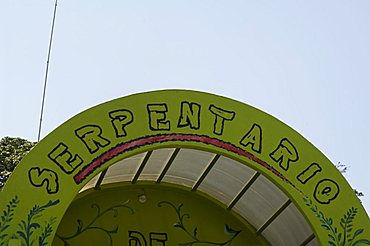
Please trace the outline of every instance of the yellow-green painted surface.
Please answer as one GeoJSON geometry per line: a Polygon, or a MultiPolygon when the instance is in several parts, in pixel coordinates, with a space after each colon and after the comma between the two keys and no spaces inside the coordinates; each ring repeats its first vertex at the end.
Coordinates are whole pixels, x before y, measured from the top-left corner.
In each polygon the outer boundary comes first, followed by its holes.
{"type": "Polygon", "coordinates": [[[56,229],[70,204],[84,185],[99,172],[120,160],[153,149],[169,147],[182,147],[199,149],[220,154],[234,159],[260,172],[285,192],[303,214],[311,225],[320,244],[325,245],[358,245],[370,243],[370,220],[360,202],[347,182],[334,166],[322,153],[295,131],[273,117],[252,107],[237,101],[207,93],[178,90],[164,90],[132,95],[101,104],[75,116],[56,129],[41,141],[19,164],[0,195],[0,210],[3,215],[0,219],[0,239],[2,245],[21,243],[23,245],[49,245],[53,240],[56,229]]]}
{"type": "Polygon", "coordinates": [[[65,243],[72,245],[163,245],[230,245],[242,245],[246,242],[250,245],[267,245],[263,238],[257,236],[252,228],[238,220],[232,213],[196,193],[161,185],[149,185],[124,186],[104,189],[83,194],[71,204],[58,229],[53,245],[65,245],[65,243]]]}

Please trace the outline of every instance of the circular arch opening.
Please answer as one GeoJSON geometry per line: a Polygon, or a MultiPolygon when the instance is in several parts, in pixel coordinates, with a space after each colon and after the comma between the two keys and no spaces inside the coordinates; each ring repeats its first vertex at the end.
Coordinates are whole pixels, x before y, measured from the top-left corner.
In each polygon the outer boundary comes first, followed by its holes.
{"type": "MultiPolygon", "coordinates": [[[[168,245],[175,245],[197,240],[193,237],[181,238],[181,234],[187,232],[182,228],[178,227],[178,215],[174,209],[165,227],[158,228],[157,223],[158,218],[148,219],[142,221],[146,226],[139,223],[141,215],[132,215],[124,212],[121,219],[107,215],[97,218],[97,209],[92,204],[99,207],[100,202],[107,208],[120,204],[117,194],[121,197],[126,197],[128,207],[131,202],[134,213],[153,214],[159,214],[159,203],[165,201],[171,203],[176,209],[182,204],[185,211],[186,205],[193,205],[193,211],[200,202],[193,197],[201,196],[220,209],[212,213],[212,205],[206,206],[206,210],[197,214],[209,214],[199,220],[197,225],[193,228],[184,228],[193,231],[195,227],[199,232],[198,240],[203,240],[200,232],[208,230],[213,225],[217,225],[220,233],[225,233],[224,238],[220,238],[218,242],[227,241],[227,231],[223,230],[226,225],[239,233],[233,239],[235,246],[243,242],[248,242],[257,245],[318,245],[313,233],[306,220],[289,198],[280,189],[261,174],[249,167],[227,157],[213,153],[199,150],[182,148],[166,148],[153,150],[119,161],[90,180],[82,189],[67,211],[57,232],[55,244],[63,242],[78,244],[83,240],[89,240],[99,246],[108,242],[129,242],[134,239],[139,242],[150,241],[149,234],[160,230],[168,245]],[[177,227],[177,242],[165,233],[177,227]],[[88,222],[82,222],[82,230],[78,233],[78,226],[82,216],[88,222]],[[140,240],[129,235],[132,231],[140,233],[140,240]],[[157,192],[168,194],[166,198],[162,197],[158,198],[157,192]],[[219,217],[222,221],[213,221],[208,218],[219,217]],[[118,228],[109,234],[108,228],[118,228]],[[176,197],[178,193],[185,195],[180,198],[176,197]],[[91,215],[83,216],[85,210],[91,215]],[[148,201],[155,200],[148,205],[144,206],[148,201]],[[96,229],[106,233],[95,233],[96,229]],[[129,216],[131,220],[125,220],[129,216]],[[228,217],[229,221],[224,220],[228,217]]],[[[188,226],[193,226],[195,222],[189,219],[183,223],[188,226]]],[[[162,220],[167,216],[161,215],[162,220]]],[[[202,204],[207,203],[202,200],[202,204]]],[[[216,232],[217,228],[212,229],[216,232]]],[[[187,212],[191,214],[188,208],[187,212]]]]}

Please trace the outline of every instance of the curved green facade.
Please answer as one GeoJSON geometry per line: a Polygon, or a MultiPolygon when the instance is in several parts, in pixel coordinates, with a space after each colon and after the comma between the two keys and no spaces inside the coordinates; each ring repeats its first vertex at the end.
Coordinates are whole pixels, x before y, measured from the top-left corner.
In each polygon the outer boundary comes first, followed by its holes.
{"type": "MultiPolygon", "coordinates": [[[[81,189],[95,176],[120,160],[145,152],[162,148],[186,148],[203,150],[231,158],[261,173],[284,192],[304,216],[311,226],[320,245],[358,245],[370,243],[370,222],[367,214],[350,186],[336,168],[321,152],[294,130],[273,117],[248,105],[226,98],[206,93],[180,90],[166,90],[138,94],[110,101],[87,110],[70,119],[47,136],[24,158],[12,175],[0,196],[0,210],[2,214],[0,228],[0,238],[2,245],[29,245],[34,244],[49,245],[61,238],[69,237],[79,230],[83,230],[94,217],[87,217],[79,223],[71,217],[71,228],[61,229],[59,237],[55,236],[58,226],[66,216],[70,216],[67,210],[81,189]]],[[[98,204],[93,206],[91,216],[96,216],[96,212],[122,203],[129,207],[116,210],[136,226],[130,227],[123,224],[119,226],[120,230],[124,230],[120,239],[127,242],[130,230],[140,232],[146,240],[150,240],[150,232],[164,233],[166,227],[171,233],[166,234],[168,240],[176,239],[178,243],[193,239],[223,242],[231,238],[224,234],[224,228],[236,240],[244,238],[242,233],[235,234],[243,227],[232,215],[228,220],[226,214],[210,225],[212,229],[204,229],[197,218],[201,215],[201,207],[194,203],[201,197],[191,196],[181,199],[181,193],[173,193],[174,199],[170,199],[171,188],[166,196],[157,195],[154,203],[148,198],[151,207],[148,211],[158,210],[158,215],[168,216],[158,229],[147,226],[141,230],[134,217],[141,216],[133,191],[127,191],[127,195],[109,204],[98,204]],[[182,217],[187,229],[181,223],[174,228],[172,223],[179,223],[177,219],[182,213],[190,215],[182,217]],[[188,235],[181,236],[181,231],[188,235]],[[130,214],[134,208],[136,213],[130,214]]],[[[116,226],[109,224],[98,233],[108,233],[105,238],[116,237],[108,230],[115,231],[116,226]]],[[[209,203],[211,210],[216,211],[218,207],[209,203]]],[[[153,194],[157,192],[157,186],[152,183],[153,194]]],[[[214,219],[214,211],[207,217],[214,219]]],[[[151,221],[160,219],[153,215],[151,221]]],[[[229,245],[245,245],[237,242],[229,245]]],[[[244,222],[245,229],[249,226],[244,222]]]]}

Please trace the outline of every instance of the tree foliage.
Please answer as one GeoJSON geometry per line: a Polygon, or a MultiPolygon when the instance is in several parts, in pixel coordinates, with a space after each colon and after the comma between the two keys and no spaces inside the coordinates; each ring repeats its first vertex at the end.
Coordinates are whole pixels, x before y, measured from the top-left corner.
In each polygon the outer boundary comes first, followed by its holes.
{"type": "MultiPolygon", "coordinates": [[[[348,168],[345,164],[343,164],[340,162],[338,162],[338,164],[336,166],[337,169],[343,174],[347,172],[348,168]]],[[[360,197],[364,196],[364,193],[360,191],[356,190],[358,189],[353,189],[355,193],[358,197],[360,197]]]]}
{"type": "Polygon", "coordinates": [[[33,147],[36,143],[21,138],[15,137],[5,137],[0,140],[0,189],[2,189],[8,179],[10,175],[21,160],[33,147]]]}

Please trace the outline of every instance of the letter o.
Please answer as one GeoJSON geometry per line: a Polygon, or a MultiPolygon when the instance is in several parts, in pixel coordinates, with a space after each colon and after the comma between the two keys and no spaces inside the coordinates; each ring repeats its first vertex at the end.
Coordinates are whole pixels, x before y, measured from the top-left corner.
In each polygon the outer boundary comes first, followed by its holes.
{"type": "Polygon", "coordinates": [[[330,179],[324,179],[320,181],[316,185],[314,193],[314,197],[319,203],[324,204],[328,204],[338,196],[339,192],[339,187],[337,183],[330,179]]]}

